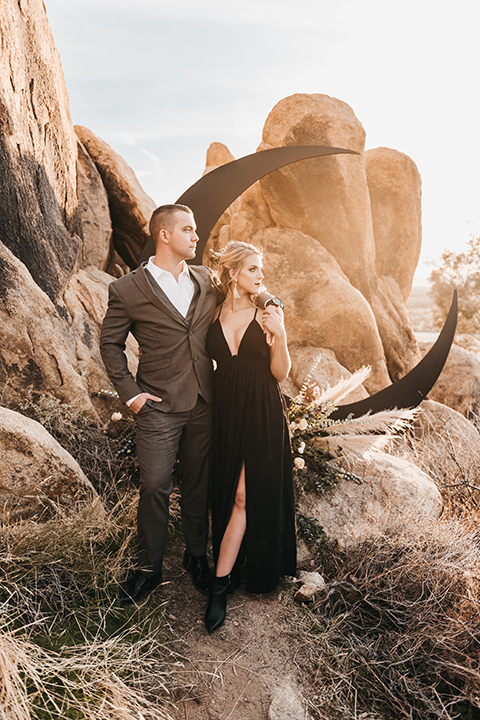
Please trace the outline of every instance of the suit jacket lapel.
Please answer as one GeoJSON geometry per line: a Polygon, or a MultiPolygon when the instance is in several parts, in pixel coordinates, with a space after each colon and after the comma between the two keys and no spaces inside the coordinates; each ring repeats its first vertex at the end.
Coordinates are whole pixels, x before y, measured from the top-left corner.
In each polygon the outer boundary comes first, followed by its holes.
{"type": "Polygon", "coordinates": [[[133,276],[136,285],[149,300],[151,302],[162,311],[167,313],[170,317],[181,324],[186,325],[186,320],[171,302],[163,291],[153,278],[151,283],[149,277],[148,279],[145,264],[139,266],[133,276]]]}
{"type": "Polygon", "coordinates": [[[189,271],[194,278],[198,282],[200,290],[200,294],[197,301],[196,306],[194,310],[194,314],[192,319],[191,326],[193,326],[198,319],[205,300],[206,292],[209,285],[202,277],[200,273],[190,266],[189,271]]]}

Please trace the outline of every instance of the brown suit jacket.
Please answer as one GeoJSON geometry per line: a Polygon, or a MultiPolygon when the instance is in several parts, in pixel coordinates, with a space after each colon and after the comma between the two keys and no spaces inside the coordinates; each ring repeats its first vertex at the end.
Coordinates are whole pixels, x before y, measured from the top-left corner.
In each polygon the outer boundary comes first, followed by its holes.
{"type": "Polygon", "coordinates": [[[147,275],[144,263],[135,270],[111,283],[109,287],[109,301],[101,332],[100,347],[102,358],[109,376],[123,402],[144,391],[162,397],[162,403],[146,400],[162,412],[181,412],[193,409],[199,393],[208,403],[212,401],[212,361],[205,350],[206,334],[220,298],[210,270],[203,266],[190,266],[189,270],[198,287],[186,319],[182,316],[159,287],[152,284],[147,275]],[[125,342],[130,331],[140,346],[141,352],[136,380],[128,369],[125,351],[125,342]]]}

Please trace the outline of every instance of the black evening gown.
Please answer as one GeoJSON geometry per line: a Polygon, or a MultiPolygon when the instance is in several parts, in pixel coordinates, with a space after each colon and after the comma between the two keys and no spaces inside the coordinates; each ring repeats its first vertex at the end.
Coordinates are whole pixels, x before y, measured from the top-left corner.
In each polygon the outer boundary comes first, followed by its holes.
{"type": "Polygon", "coordinates": [[[241,552],[246,559],[246,590],[255,593],[269,592],[276,589],[280,576],[296,574],[296,546],[292,459],[284,398],[278,383],[270,372],[270,350],[261,327],[254,317],[245,331],[236,356],[231,354],[219,318],[210,327],[207,336],[207,350],[217,364],[214,376],[214,402],[212,497],[212,525],[214,558],[217,563],[222,538],[231,516],[241,467],[245,462],[246,502],[246,531],[241,552]]]}

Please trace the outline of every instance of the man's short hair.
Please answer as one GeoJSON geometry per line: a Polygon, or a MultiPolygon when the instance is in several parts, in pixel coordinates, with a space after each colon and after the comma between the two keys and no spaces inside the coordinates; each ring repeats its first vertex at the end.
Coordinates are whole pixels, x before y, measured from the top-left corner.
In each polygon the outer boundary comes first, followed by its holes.
{"type": "Polygon", "coordinates": [[[158,207],[152,214],[149,225],[150,235],[155,243],[161,230],[164,229],[170,232],[174,226],[174,217],[177,212],[182,211],[189,213],[193,216],[192,210],[187,206],[180,204],[167,204],[158,207]]]}

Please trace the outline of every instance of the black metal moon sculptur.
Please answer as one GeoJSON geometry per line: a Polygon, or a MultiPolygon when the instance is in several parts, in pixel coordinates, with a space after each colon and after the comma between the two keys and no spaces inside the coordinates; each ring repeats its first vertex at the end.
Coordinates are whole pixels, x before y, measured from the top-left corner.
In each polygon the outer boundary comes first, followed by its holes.
{"type": "MultiPolygon", "coordinates": [[[[188,261],[190,264],[201,264],[205,247],[211,231],[222,214],[235,199],[258,180],[275,170],[297,161],[331,154],[349,154],[358,155],[358,152],[346,149],[324,146],[287,146],[253,153],[221,166],[206,174],[186,190],[175,203],[187,205],[193,212],[197,226],[198,239],[196,257],[188,261]]],[[[141,255],[140,263],[155,253],[153,241],[149,239],[141,255]]]]}
{"type": "MultiPolygon", "coordinates": [[[[288,146],[257,152],[221,166],[202,177],[182,194],[176,202],[190,207],[194,213],[199,239],[196,256],[190,263],[201,264],[205,247],[211,231],[222,214],[232,202],[255,182],[275,170],[297,161],[322,156],[337,154],[361,154],[353,150],[324,146],[288,146]]],[[[358,417],[370,411],[377,412],[394,408],[415,408],[427,395],[440,375],[453,342],[457,322],[458,300],[455,291],[450,311],[438,339],[422,360],[401,379],[365,400],[341,406],[329,416],[332,420],[343,419],[348,416],[358,417]]],[[[147,260],[155,251],[153,242],[150,238],[143,251],[139,262],[147,260]]]]}
{"type": "Polygon", "coordinates": [[[416,407],[426,397],[438,378],[443,368],[453,342],[457,323],[458,303],[457,292],[455,289],[452,303],[445,323],[439,336],[434,344],[419,363],[401,379],[370,397],[360,401],[338,407],[329,417],[334,420],[344,419],[349,415],[358,417],[370,411],[375,412],[395,408],[409,408],[416,407]]]}

